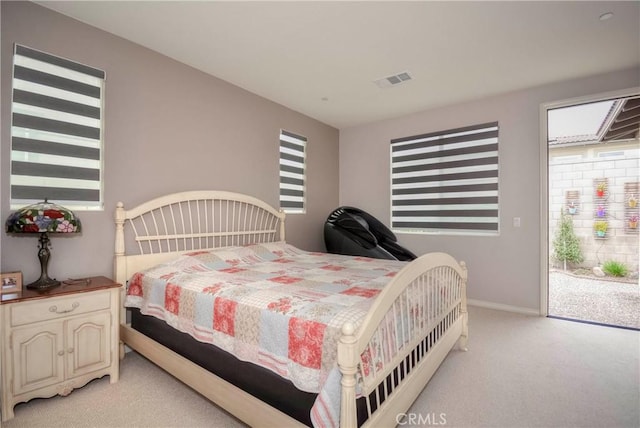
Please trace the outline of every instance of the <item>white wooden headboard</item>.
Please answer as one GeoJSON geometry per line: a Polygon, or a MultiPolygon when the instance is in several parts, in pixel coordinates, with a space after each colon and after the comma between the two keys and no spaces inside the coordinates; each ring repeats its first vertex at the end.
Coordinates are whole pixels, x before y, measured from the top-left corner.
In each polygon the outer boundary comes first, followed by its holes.
{"type": "Polygon", "coordinates": [[[153,266],[190,251],[281,241],[285,241],[285,214],[259,199],[246,195],[223,191],[189,191],[163,196],[141,204],[127,211],[121,201],[117,204],[115,215],[116,232],[115,239],[114,274],[116,281],[124,285],[134,273],[153,266]]]}

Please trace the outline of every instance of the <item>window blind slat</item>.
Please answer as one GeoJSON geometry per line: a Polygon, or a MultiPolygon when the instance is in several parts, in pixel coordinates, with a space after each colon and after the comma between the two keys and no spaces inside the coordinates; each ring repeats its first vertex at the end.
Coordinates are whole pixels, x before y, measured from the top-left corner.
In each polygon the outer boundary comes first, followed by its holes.
{"type": "Polygon", "coordinates": [[[489,145],[497,139],[497,132],[492,131],[490,132],[484,132],[476,134],[469,134],[462,136],[434,139],[427,141],[409,144],[399,144],[391,150],[395,153],[426,152],[433,152],[437,150],[455,150],[461,147],[471,150],[476,146],[483,145],[489,145]]]}
{"type": "Polygon", "coordinates": [[[12,174],[15,175],[64,178],[93,180],[95,181],[100,179],[100,169],[81,168],[61,165],[56,165],[36,163],[19,162],[13,161],[12,164],[12,174]]]}
{"type": "Polygon", "coordinates": [[[60,201],[77,201],[79,200],[91,202],[100,202],[100,190],[47,187],[25,186],[11,185],[12,196],[18,199],[42,201],[46,199],[60,201]]]}
{"type": "Polygon", "coordinates": [[[281,208],[286,209],[286,208],[293,209],[300,209],[300,210],[304,208],[304,204],[302,201],[298,202],[286,200],[281,200],[280,204],[281,208]]]}
{"type": "Polygon", "coordinates": [[[290,177],[285,176],[281,176],[280,178],[280,182],[281,184],[285,184],[300,185],[300,186],[304,185],[304,181],[303,179],[290,177]]]}
{"type": "Polygon", "coordinates": [[[22,138],[23,137],[12,137],[12,146],[14,151],[20,151],[71,157],[96,160],[100,160],[100,150],[95,148],[66,144],[52,142],[48,141],[22,138]]]}
{"type": "Polygon", "coordinates": [[[54,88],[76,93],[99,99],[101,95],[100,87],[95,86],[40,71],[26,68],[22,66],[14,66],[14,79],[21,80],[54,88]]]}
{"type": "Polygon", "coordinates": [[[421,199],[408,199],[402,200],[394,199],[393,202],[394,207],[400,206],[419,205],[437,205],[460,204],[468,204],[491,203],[498,203],[498,196],[486,196],[484,197],[469,197],[447,198],[421,199]]]}
{"type": "Polygon", "coordinates": [[[398,156],[394,157],[394,161],[399,163],[409,161],[430,159],[437,158],[444,158],[452,156],[469,155],[478,153],[480,154],[492,151],[497,151],[498,145],[496,143],[479,146],[474,146],[447,150],[445,149],[437,151],[425,152],[403,156],[398,156]]]}
{"type": "Polygon", "coordinates": [[[490,183],[488,184],[474,184],[458,186],[437,186],[425,188],[416,188],[394,189],[392,191],[392,195],[415,195],[431,193],[440,193],[461,192],[478,191],[493,190],[498,191],[498,183],[490,183]]]}
{"type": "Polygon", "coordinates": [[[285,189],[281,189],[280,192],[281,195],[292,196],[300,196],[300,197],[304,196],[304,192],[301,190],[285,189]]]}
{"type": "MultiPolygon", "coordinates": [[[[287,149],[292,150],[299,153],[303,153],[304,151],[304,147],[299,143],[298,142],[294,143],[284,140],[281,139],[280,142],[281,145],[281,149],[287,149]]],[[[307,140],[300,140],[301,142],[305,142],[307,140]]]]}
{"type": "Polygon", "coordinates": [[[499,229],[499,217],[498,122],[483,124],[391,140],[391,202],[392,206],[391,225],[395,231],[486,233],[496,234],[499,229]]]}
{"type": "Polygon", "coordinates": [[[286,137],[290,137],[291,139],[298,140],[298,141],[306,143],[307,142],[307,138],[303,136],[295,134],[291,132],[285,130],[281,130],[281,138],[282,136],[286,137]]]}
{"type": "Polygon", "coordinates": [[[92,127],[55,120],[15,113],[13,115],[13,122],[14,126],[27,128],[81,137],[96,139],[100,139],[100,129],[92,127]]]}
{"type": "Polygon", "coordinates": [[[396,217],[420,217],[429,214],[429,216],[453,217],[494,217],[498,214],[497,210],[479,210],[445,210],[423,211],[425,210],[417,211],[394,211],[393,214],[396,217]]]}
{"type": "Polygon", "coordinates": [[[15,53],[17,54],[26,57],[38,60],[62,67],[85,74],[102,79],[105,79],[105,72],[99,69],[95,68],[56,56],[20,45],[16,45],[15,53]]]}
{"type": "Polygon", "coordinates": [[[392,184],[396,185],[412,183],[417,183],[439,181],[444,181],[468,179],[477,179],[498,177],[498,172],[496,168],[495,170],[488,170],[460,173],[456,173],[433,175],[426,175],[396,178],[392,178],[392,184]]]}
{"type": "Polygon", "coordinates": [[[478,130],[483,130],[487,128],[498,128],[498,122],[490,122],[483,124],[475,125],[464,127],[443,131],[423,134],[390,140],[392,144],[399,144],[401,143],[418,141],[428,139],[443,139],[457,134],[478,133],[478,130]]]}
{"type": "Polygon", "coordinates": [[[64,112],[96,119],[100,119],[100,108],[75,102],[30,92],[23,90],[14,89],[14,93],[13,102],[64,112]]]}
{"type": "Polygon", "coordinates": [[[297,174],[299,174],[302,178],[304,174],[304,168],[294,167],[286,165],[281,165],[280,168],[281,171],[285,172],[289,172],[297,174]]]}
{"type": "Polygon", "coordinates": [[[497,164],[498,156],[493,157],[479,158],[475,158],[464,160],[427,164],[393,168],[391,173],[397,174],[397,173],[421,171],[436,170],[441,170],[453,168],[466,167],[482,165],[493,165],[497,164]]]}
{"type": "Polygon", "coordinates": [[[303,164],[304,162],[304,157],[291,155],[287,153],[281,153],[280,157],[282,161],[283,160],[288,160],[298,164],[303,164]]]}
{"type": "Polygon", "coordinates": [[[469,222],[465,223],[449,222],[404,222],[396,221],[394,223],[394,227],[399,229],[420,230],[437,230],[450,231],[450,230],[471,232],[476,231],[498,231],[498,225],[495,223],[475,223],[469,222]]]}

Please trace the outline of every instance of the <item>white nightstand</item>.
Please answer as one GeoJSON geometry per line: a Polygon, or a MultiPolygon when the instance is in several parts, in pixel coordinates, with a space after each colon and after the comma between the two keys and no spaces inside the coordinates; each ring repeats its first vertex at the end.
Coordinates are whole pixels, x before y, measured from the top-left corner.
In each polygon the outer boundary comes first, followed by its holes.
{"type": "Polygon", "coordinates": [[[118,345],[119,341],[119,293],[121,285],[106,277],[92,277],[81,280],[65,281],[60,286],[44,291],[24,290],[19,294],[2,295],[0,307],[0,352],[2,377],[0,398],[1,402],[2,422],[14,417],[14,405],[37,397],[66,396],[74,389],[83,386],[91,380],[110,374],[110,383],[117,383],[119,375],[118,345]]]}

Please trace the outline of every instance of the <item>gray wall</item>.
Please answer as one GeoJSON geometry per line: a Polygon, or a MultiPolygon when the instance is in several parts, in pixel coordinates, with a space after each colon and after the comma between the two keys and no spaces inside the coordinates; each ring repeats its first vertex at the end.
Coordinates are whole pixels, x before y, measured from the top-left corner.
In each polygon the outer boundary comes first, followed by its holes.
{"type": "Polygon", "coordinates": [[[500,305],[507,305],[537,312],[539,308],[541,271],[540,262],[540,135],[539,109],[543,103],[638,86],[640,70],[635,69],[545,86],[423,112],[391,120],[340,130],[340,204],[359,207],[369,212],[388,225],[390,221],[390,208],[389,147],[391,139],[499,120],[500,192],[500,236],[467,236],[398,234],[400,243],[419,254],[434,251],[444,251],[467,263],[469,270],[469,298],[500,305]],[[513,227],[513,217],[521,217],[521,228],[513,227]]]}
{"type": "MultiPolygon", "coordinates": [[[[308,137],[307,214],[289,215],[287,221],[287,241],[304,249],[323,250],[322,227],[327,214],[338,205],[338,130],[147,49],[34,4],[23,2],[1,2],[1,87],[0,210],[3,222],[9,214],[10,131],[12,44],[17,43],[103,69],[106,73],[104,200],[106,210],[99,212],[77,211],[84,225],[81,236],[65,238],[53,237],[49,275],[62,279],[75,276],[111,274],[114,228],[112,218],[117,200],[130,207],[164,194],[186,190],[217,189],[246,193],[264,200],[274,206],[278,206],[278,136],[282,128],[308,137]]],[[[11,237],[2,232],[1,237],[1,271],[21,270],[27,283],[39,277],[36,237],[11,237]]]]}

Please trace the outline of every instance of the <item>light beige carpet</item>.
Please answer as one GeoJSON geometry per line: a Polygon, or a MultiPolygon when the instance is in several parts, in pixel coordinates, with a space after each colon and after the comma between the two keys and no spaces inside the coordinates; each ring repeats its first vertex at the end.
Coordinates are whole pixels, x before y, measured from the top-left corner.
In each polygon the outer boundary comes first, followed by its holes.
{"type": "MultiPolygon", "coordinates": [[[[640,427],[640,332],[476,308],[470,308],[470,336],[468,352],[452,351],[406,416],[399,418],[400,426],[495,427],[640,427]]],[[[33,400],[15,407],[16,418],[2,424],[3,428],[30,427],[240,427],[244,425],[135,353],[129,353],[122,362],[120,383],[109,384],[108,377],[95,381],[65,397],[33,400]]]]}

